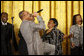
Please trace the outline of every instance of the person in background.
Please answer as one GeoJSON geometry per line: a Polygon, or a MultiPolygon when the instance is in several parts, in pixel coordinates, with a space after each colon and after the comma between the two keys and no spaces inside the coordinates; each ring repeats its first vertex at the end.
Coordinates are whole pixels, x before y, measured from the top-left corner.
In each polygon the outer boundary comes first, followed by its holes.
{"type": "Polygon", "coordinates": [[[80,14],[77,14],[73,16],[73,23],[70,29],[70,35],[72,33],[73,34],[73,38],[71,38],[71,55],[83,55],[83,29],[82,22],[83,22],[82,18],[80,14]]]}
{"type": "MultiPolygon", "coordinates": [[[[48,28],[44,33],[42,37],[43,41],[44,42],[48,43],[52,45],[55,45],[55,55],[62,55],[62,41],[68,36],[63,34],[65,33],[61,32],[58,28],[57,30],[58,22],[55,18],[50,18],[49,22],[48,23],[48,28]]],[[[48,46],[47,49],[49,49],[48,46]]]]}
{"type": "Polygon", "coordinates": [[[14,26],[11,24],[7,22],[8,18],[8,13],[4,12],[2,12],[1,15],[1,38],[0,36],[1,40],[1,55],[14,55],[13,51],[14,53],[12,45],[14,46],[15,51],[18,51],[18,45],[17,44],[15,35],[14,30],[14,26]],[[13,37],[12,35],[13,32],[13,37]]]}

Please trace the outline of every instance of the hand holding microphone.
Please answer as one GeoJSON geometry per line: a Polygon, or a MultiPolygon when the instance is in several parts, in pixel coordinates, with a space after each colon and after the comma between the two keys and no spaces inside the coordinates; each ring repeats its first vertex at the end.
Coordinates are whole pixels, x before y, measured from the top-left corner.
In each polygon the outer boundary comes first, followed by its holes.
{"type": "Polygon", "coordinates": [[[36,17],[39,15],[37,12],[34,12],[33,16],[36,17]]]}

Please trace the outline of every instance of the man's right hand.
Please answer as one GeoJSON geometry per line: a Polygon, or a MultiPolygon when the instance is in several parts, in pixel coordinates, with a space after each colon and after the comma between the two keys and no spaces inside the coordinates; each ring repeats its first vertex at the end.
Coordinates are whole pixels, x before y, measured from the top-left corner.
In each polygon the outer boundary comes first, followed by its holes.
{"type": "Polygon", "coordinates": [[[36,17],[39,15],[37,12],[34,12],[33,16],[36,17]]]}

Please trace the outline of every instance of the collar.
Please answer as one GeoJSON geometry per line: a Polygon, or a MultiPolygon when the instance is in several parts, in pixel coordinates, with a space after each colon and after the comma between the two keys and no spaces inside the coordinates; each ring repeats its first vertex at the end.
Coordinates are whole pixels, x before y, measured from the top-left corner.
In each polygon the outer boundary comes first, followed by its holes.
{"type": "Polygon", "coordinates": [[[5,24],[2,20],[1,23],[2,21],[2,25],[7,25],[7,21],[5,24]]]}
{"type": "Polygon", "coordinates": [[[82,25],[75,24],[79,27],[82,27],[82,25]]]}

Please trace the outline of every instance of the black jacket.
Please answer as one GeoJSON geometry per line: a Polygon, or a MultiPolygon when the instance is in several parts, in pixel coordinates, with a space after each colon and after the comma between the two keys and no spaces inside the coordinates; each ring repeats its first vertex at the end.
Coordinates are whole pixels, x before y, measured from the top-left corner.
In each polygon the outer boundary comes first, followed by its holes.
{"type": "Polygon", "coordinates": [[[20,29],[18,35],[20,39],[18,47],[19,49],[18,48],[20,55],[28,55],[28,52],[27,45],[20,31],[20,29]]]}
{"type": "Polygon", "coordinates": [[[18,45],[17,44],[15,35],[14,30],[13,28],[15,27],[11,25],[13,24],[7,23],[8,24],[4,26],[4,24],[3,26],[1,22],[1,55],[12,55],[13,54],[12,47],[10,41],[10,40],[14,41],[12,43],[16,51],[18,50],[18,45]],[[12,34],[13,32],[13,36],[12,38],[12,34]],[[12,29],[13,29],[13,30],[12,31],[12,29]]]}

